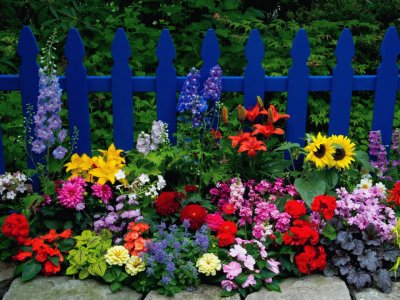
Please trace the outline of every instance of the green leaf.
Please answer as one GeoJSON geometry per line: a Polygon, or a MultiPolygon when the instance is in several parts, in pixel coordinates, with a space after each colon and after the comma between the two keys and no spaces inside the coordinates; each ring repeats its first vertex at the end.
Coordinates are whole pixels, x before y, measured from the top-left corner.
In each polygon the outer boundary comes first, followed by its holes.
{"type": "Polygon", "coordinates": [[[114,282],[110,285],[110,288],[112,292],[116,292],[118,290],[122,288],[122,286],[120,282],[116,281],[114,282]]]}
{"type": "Polygon", "coordinates": [[[308,206],[309,207],[311,207],[311,204],[313,200],[316,196],[324,194],[326,189],[326,183],[323,178],[324,177],[318,176],[309,176],[311,177],[301,178],[297,178],[294,183],[297,191],[308,206]]]}
{"type": "Polygon", "coordinates": [[[28,281],[32,279],[41,271],[42,267],[42,265],[41,264],[34,261],[29,261],[23,265],[22,274],[22,281],[28,281]]]}
{"type": "Polygon", "coordinates": [[[361,150],[357,150],[355,153],[355,156],[358,161],[362,164],[363,168],[369,171],[371,171],[373,170],[373,166],[372,168],[369,157],[367,152],[361,150]]]}
{"type": "Polygon", "coordinates": [[[66,271],[66,275],[73,275],[79,272],[79,269],[77,265],[73,265],[73,264],[69,266],[66,271]]]}
{"type": "Polygon", "coordinates": [[[78,248],[76,253],[73,257],[73,259],[76,263],[76,264],[80,265],[84,265],[86,260],[86,254],[82,251],[84,250],[79,249],[78,248]]]}
{"type": "Polygon", "coordinates": [[[73,238],[69,238],[64,240],[63,240],[58,243],[58,245],[60,252],[65,252],[71,250],[75,243],[75,240],[73,238]]]}
{"type": "Polygon", "coordinates": [[[327,223],[324,227],[322,231],[323,236],[324,236],[332,241],[336,239],[336,232],[334,227],[329,223],[327,223]]]}
{"type": "Polygon", "coordinates": [[[275,149],[275,151],[282,151],[294,149],[300,148],[300,145],[297,143],[288,142],[284,142],[282,145],[275,149]]]}
{"type": "Polygon", "coordinates": [[[49,256],[48,259],[52,262],[54,266],[58,266],[60,262],[60,258],[57,256],[49,256]]]}
{"type": "Polygon", "coordinates": [[[338,175],[336,171],[332,169],[327,172],[324,173],[324,178],[327,185],[327,189],[330,190],[331,190],[335,187],[338,182],[338,175]]]}
{"type": "Polygon", "coordinates": [[[106,282],[110,283],[116,280],[117,279],[115,273],[110,270],[108,271],[104,274],[103,278],[106,282]]]}
{"type": "Polygon", "coordinates": [[[106,262],[104,261],[99,261],[99,262],[92,264],[88,267],[88,271],[91,275],[103,277],[106,271],[107,267],[106,262]]]}
{"type": "Polygon", "coordinates": [[[272,282],[274,283],[265,284],[266,288],[271,291],[280,292],[281,292],[281,289],[278,283],[276,283],[272,282]]]}
{"type": "Polygon", "coordinates": [[[86,278],[90,275],[87,269],[87,268],[83,269],[79,272],[79,279],[82,280],[86,278]]]}
{"type": "Polygon", "coordinates": [[[242,273],[243,274],[238,275],[235,279],[235,281],[240,287],[247,279],[247,275],[242,273]]]}
{"type": "Polygon", "coordinates": [[[44,220],[42,221],[44,225],[45,225],[47,229],[58,229],[58,222],[54,220],[44,220]]]}

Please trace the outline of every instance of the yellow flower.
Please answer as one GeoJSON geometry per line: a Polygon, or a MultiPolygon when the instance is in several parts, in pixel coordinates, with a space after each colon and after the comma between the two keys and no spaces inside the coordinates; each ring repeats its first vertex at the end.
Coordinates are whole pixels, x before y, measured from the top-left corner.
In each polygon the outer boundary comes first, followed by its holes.
{"type": "Polygon", "coordinates": [[[90,170],[93,164],[92,160],[88,155],[84,154],[80,157],[77,153],[73,154],[71,158],[71,162],[65,164],[65,167],[67,167],[66,172],[70,171],[72,173],[71,174],[70,178],[78,176],[84,177],[86,181],[90,181],[90,177],[87,172],[88,171],[90,170]]]}
{"type": "Polygon", "coordinates": [[[196,263],[196,267],[198,268],[198,272],[201,273],[205,274],[206,276],[210,276],[210,275],[214,276],[216,275],[216,271],[221,270],[221,262],[218,257],[214,254],[210,253],[205,253],[198,259],[196,263]]]}
{"type": "Polygon", "coordinates": [[[145,270],[145,264],[141,258],[137,256],[131,256],[127,262],[126,263],[125,270],[129,275],[134,276],[141,272],[145,270]]]}
{"type": "Polygon", "coordinates": [[[126,264],[130,257],[129,252],[125,247],[121,246],[113,246],[107,250],[107,252],[104,257],[105,257],[106,261],[109,265],[117,265],[121,266],[125,264],[126,264]]]}
{"type": "Polygon", "coordinates": [[[333,159],[331,162],[331,167],[335,167],[337,169],[348,169],[350,165],[354,160],[355,150],[355,144],[351,142],[351,140],[346,137],[342,135],[332,135],[331,140],[335,149],[335,153],[333,155],[333,159]]]}
{"type": "Polygon", "coordinates": [[[66,168],[66,172],[72,171],[71,172],[71,174],[75,176],[77,176],[82,172],[81,165],[81,160],[79,155],[75,153],[71,156],[71,160],[70,162],[65,164],[64,166],[68,168],[66,168]]]}
{"type": "Polygon", "coordinates": [[[316,167],[321,169],[326,166],[330,166],[333,159],[333,156],[335,152],[335,149],[332,144],[332,141],[325,136],[322,136],[321,133],[318,133],[317,137],[311,136],[312,141],[304,148],[308,153],[305,160],[309,160],[315,163],[316,167]]]}
{"type": "Polygon", "coordinates": [[[98,178],[97,184],[104,184],[108,181],[110,181],[113,185],[115,182],[115,175],[118,171],[119,169],[116,165],[116,161],[105,161],[103,158],[99,157],[94,160],[96,167],[89,171],[89,174],[93,176],[98,178]]]}
{"type": "Polygon", "coordinates": [[[99,150],[99,152],[103,154],[103,156],[108,162],[115,161],[116,165],[120,168],[124,165],[125,161],[125,159],[124,158],[120,156],[123,151],[124,150],[118,150],[116,149],[114,144],[113,143],[109,146],[108,150],[99,150]]]}

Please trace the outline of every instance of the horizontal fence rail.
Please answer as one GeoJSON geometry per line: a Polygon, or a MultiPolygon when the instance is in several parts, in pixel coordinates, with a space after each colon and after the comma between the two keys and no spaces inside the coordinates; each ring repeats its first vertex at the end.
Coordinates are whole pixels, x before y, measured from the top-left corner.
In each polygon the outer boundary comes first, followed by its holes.
{"type": "MultiPolygon", "coordinates": [[[[257,96],[264,97],[264,92],[288,92],[287,111],[291,116],[286,122],[286,140],[303,145],[307,119],[307,103],[308,93],[317,91],[331,92],[329,127],[328,134],[348,134],[350,119],[352,91],[375,91],[372,130],[381,130],[383,144],[390,146],[396,97],[400,88],[400,77],[398,72],[397,59],[400,52],[400,41],[395,27],[389,27],[382,42],[380,51],[381,61],[376,75],[355,75],[351,64],[355,51],[353,39],[349,29],[344,29],[338,41],[335,52],[337,63],[331,76],[310,76],[307,62],[311,51],[305,30],[300,29],[294,39],[290,54],[293,62],[287,76],[267,76],[262,66],[265,50],[259,30],[253,29],[245,46],[245,55],[247,62],[243,76],[222,76],[222,92],[244,92],[244,104],[247,108],[255,105],[257,96]]],[[[131,51],[125,31],[120,28],[116,32],[111,51],[114,62],[110,76],[89,76],[83,63],[85,52],[84,44],[77,30],[73,28],[69,31],[65,47],[65,55],[67,59],[66,75],[59,77],[61,87],[68,97],[68,115],[71,135],[75,126],[78,130],[80,135],[74,152],[91,154],[89,106],[89,92],[112,92],[113,134],[116,147],[130,151],[134,146],[134,122],[133,118],[134,102],[134,94],[141,92],[156,92],[157,118],[168,123],[170,138],[173,142],[177,126],[176,111],[176,93],[181,90],[185,77],[177,76],[173,63],[176,55],[174,44],[168,30],[164,29],[161,33],[156,52],[159,63],[154,76],[134,76],[134,72],[129,65],[131,51]]],[[[21,91],[24,118],[28,116],[27,107],[31,105],[35,112],[38,93],[38,70],[37,57],[39,50],[34,36],[29,27],[23,27],[17,48],[21,59],[20,73],[16,75],[0,75],[0,91],[21,91]]],[[[202,84],[210,69],[219,62],[220,51],[217,37],[213,29],[209,29],[206,33],[200,53],[203,60],[203,65],[200,71],[202,84]]],[[[0,173],[6,172],[3,151],[2,138],[0,129],[0,173]]],[[[28,166],[33,168],[38,157],[28,158],[28,166]]],[[[26,140],[28,152],[31,148],[28,141],[33,132],[27,132],[26,140]]]]}

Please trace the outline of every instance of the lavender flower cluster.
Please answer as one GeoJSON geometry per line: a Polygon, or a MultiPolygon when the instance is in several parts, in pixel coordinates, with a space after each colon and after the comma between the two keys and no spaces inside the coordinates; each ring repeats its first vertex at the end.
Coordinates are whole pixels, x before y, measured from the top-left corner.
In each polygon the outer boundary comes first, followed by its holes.
{"type": "MultiPolygon", "coordinates": [[[[222,90],[222,70],[218,64],[211,69],[208,77],[205,82],[202,90],[200,92],[200,72],[193,67],[188,74],[183,86],[178,100],[177,111],[181,113],[189,112],[191,116],[193,128],[198,128],[203,120],[205,114],[209,107],[209,101],[211,107],[214,107],[220,98],[222,90]]],[[[207,120],[208,123],[211,120],[207,120]]]]}
{"type": "Polygon", "coordinates": [[[139,153],[146,155],[151,151],[154,151],[164,144],[169,143],[168,132],[168,124],[160,120],[158,121],[153,121],[152,126],[151,134],[149,134],[142,132],[139,135],[137,141],[136,148],[139,153]]]}
{"type": "Polygon", "coordinates": [[[197,258],[206,253],[210,245],[208,233],[209,231],[207,225],[204,225],[193,234],[189,232],[190,223],[187,219],[183,223],[183,227],[179,227],[175,224],[168,227],[163,223],[160,224],[157,232],[151,242],[146,245],[148,250],[144,257],[147,268],[146,271],[147,276],[153,276],[159,280],[159,284],[163,286],[167,289],[172,286],[181,285],[190,285],[198,281],[198,272],[195,266],[197,258]],[[183,274],[183,278],[177,279],[177,274],[183,274]]]}
{"type": "Polygon", "coordinates": [[[371,160],[371,165],[378,170],[378,174],[379,178],[385,178],[384,174],[385,175],[388,170],[389,164],[389,162],[387,158],[387,153],[385,145],[382,145],[381,131],[370,131],[369,134],[369,154],[375,158],[375,161],[371,160]]]}

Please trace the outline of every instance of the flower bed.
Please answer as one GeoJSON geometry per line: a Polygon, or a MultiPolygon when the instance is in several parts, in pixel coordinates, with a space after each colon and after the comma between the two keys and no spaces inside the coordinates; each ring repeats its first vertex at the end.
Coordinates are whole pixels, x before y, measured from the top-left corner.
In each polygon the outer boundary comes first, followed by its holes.
{"type": "MultiPolygon", "coordinates": [[[[267,107],[259,97],[256,107],[247,109],[240,105],[234,108],[220,103],[222,69],[218,66],[213,67],[203,86],[199,84],[199,71],[191,69],[178,100],[179,128],[176,145],[169,144],[167,124],[154,120],[150,133],[139,133],[135,150],[126,153],[112,145],[92,156],[72,154],[66,145],[67,132],[61,126],[61,92],[49,51],[40,72],[40,92],[37,111],[33,118],[35,137],[32,142],[32,149],[42,160],[35,171],[28,170],[30,177],[36,173],[41,183],[41,192],[33,192],[29,177],[22,172],[6,173],[0,177],[1,211],[0,259],[17,261],[16,273],[26,282],[41,273],[46,276],[65,275],[82,280],[90,277],[109,285],[113,292],[128,286],[140,293],[147,293],[153,290],[169,296],[205,283],[219,283],[222,297],[238,293],[242,298],[264,287],[279,292],[282,280],[289,277],[320,273],[339,276],[356,289],[373,286],[386,293],[390,292],[394,275],[399,266],[400,229],[399,214],[400,198],[398,130],[394,131],[391,160],[387,159],[386,147],[380,144],[380,132],[371,132],[369,154],[360,151],[352,141],[343,135],[326,136],[322,133],[306,135],[307,146],[303,148],[298,144],[283,142],[284,124],[290,115],[279,113],[273,105],[267,107]]],[[[72,134],[71,145],[80,136],[72,134]]]]}

